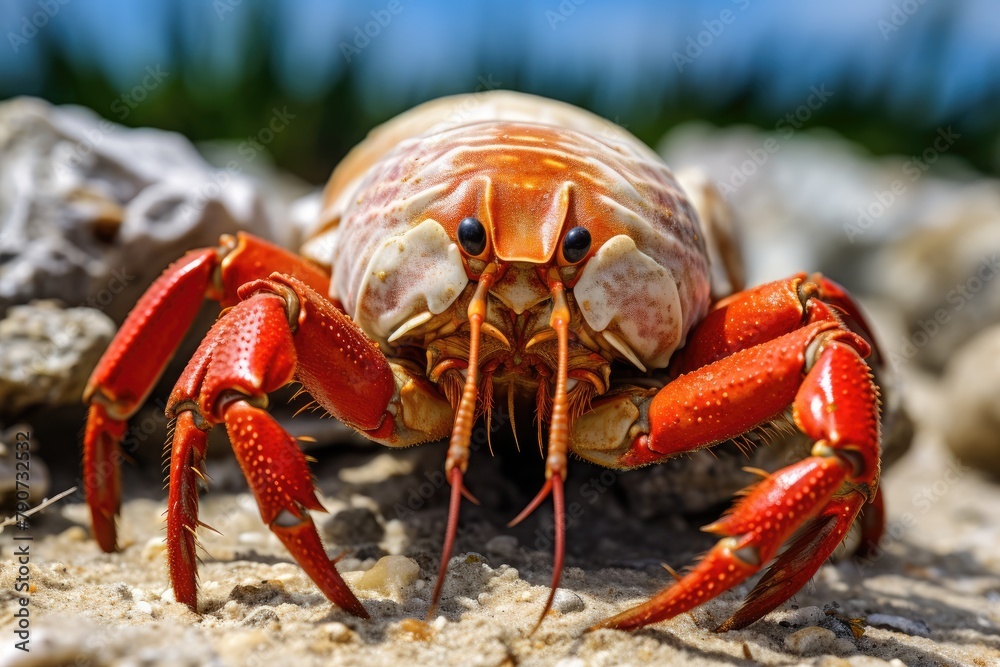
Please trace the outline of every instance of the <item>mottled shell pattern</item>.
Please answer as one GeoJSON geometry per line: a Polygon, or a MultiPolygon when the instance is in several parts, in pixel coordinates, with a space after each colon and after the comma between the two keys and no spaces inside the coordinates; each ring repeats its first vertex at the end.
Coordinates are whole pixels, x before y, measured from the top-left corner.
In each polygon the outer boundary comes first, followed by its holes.
{"type": "MultiPolygon", "coordinates": [[[[459,221],[473,215],[485,225],[489,240],[488,259],[510,267],[567,266],[559,251],[564,234],[576,226],[586,227],[592,239],[590,252],[566,282],[585,321],[620,358],[642,370],[662,368],[709,307],[709,263],[697,216],[678,182],[655,153],[619,126],[572,106],[524,94],[496,91],[440,99],[417,107],[374,130],[336,169],[324,194],[323,212],[302,252],[333,270],[331,293],[363,329],[389,353],[405,332],[450,309],[475,275],[475,263],[464,257],[455,240],[459,221]]],[[[489,294],[518,315],[545,302],[550,294],[541,282],[525,278],[498,282],[489,294]]]]}

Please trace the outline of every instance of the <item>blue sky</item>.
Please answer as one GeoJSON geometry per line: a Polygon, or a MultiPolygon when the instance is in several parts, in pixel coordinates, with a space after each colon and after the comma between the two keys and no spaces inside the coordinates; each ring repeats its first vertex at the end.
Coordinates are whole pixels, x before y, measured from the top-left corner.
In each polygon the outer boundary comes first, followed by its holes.
{"type": "Polygon", "coordinates": [[[757,81],[762,96],[779,113],[807,94],[810,86],[828,82],[848,82],[841,95],[887,98],[890,114],[915,114],[928,125],[959,117],[972,124],[996,122],[983,101],[1000,90],[1000,5],[993,0],[873,0],[804,1],[724,0],[697,3],[674,0],[450,2],[443,0],[377,0],[369,2],[287,0],[279,4],[250,0],[6,0],[0,6],[0,89],[9,94],[38,92],[45,83],[39,72],[42,39],[55,41],[76,63],[102,69],[123,90],[134,85],[147,65],[161,64],[166,70],[182,61],[198,65],[187,84],[195,88],[221,85],[241,71],[240,55],[251,34],[253,12],[265,11],[281,47],[274,67],[285,90],[305,100],[322,92],[348,68],[354,68],[364,101],[401,107],[443,93],[475,89],[478,78],[517,63],[526,87],[543,92],[586,90],[596,111],[613,118],[627,108],[677,103],[691,88],[720,103],[750,81],[757,81]],[[373,20],[371,12],[392,18],[348,63],[340,44],[353,42],[355,30],[373,20]],[[679,71],[675,57],[710,24],[717,28],[725,11],[730,21],[707,44],[700,55],[679,71]],[[52,15],[32,38],[21,41],[26,23],[47,9],[52,15]],[[168,23],[180,25],[181,43],[172,43],[168,23]]]}

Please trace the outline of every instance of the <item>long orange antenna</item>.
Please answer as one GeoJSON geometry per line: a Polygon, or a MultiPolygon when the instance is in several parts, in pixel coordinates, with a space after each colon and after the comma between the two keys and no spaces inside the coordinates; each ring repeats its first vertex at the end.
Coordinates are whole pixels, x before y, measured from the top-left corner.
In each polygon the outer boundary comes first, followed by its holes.
{"type": "Polygon", "coordinates": [[[469,448],[478,394],[479,372],[479,353],[482,327],[487,313],[487,295],[494,282],[497,269],[496,264],[490,263],[480,276],[478,287],[468,307],[468,318],[470,325],[470,342],[466,382],[457,409],[445,465],[446,475],[452,487],[447,526],[438,577],[433,592],[427,616],[429,620],[436,611],[456,536],[461,499],[463,495],[472,502],[478,503],[464,487],[462,477],[467,468],[469,456],[469,448]]]}
{"type": "Polygon", "coordinates": [[[564,565],[565,543],[564,484],[567,473],[567,461],[569,426],[569,403],[567,395],[568,349],[570,314],[563,284],[557,270],[553,267],[549,273],[549,284],[553,298],[553,308],[549,324],[556,333],[558,344],[558,355],[556,379],[550,422],[545,485],[531,502],[508,526],[514,526],[532,513],[550,493],[553,497],[555,528],[555,539],[553,573],[549,594],[541,615],[529,634],[533,634],[538,629],[551,608],[564,565]]]}

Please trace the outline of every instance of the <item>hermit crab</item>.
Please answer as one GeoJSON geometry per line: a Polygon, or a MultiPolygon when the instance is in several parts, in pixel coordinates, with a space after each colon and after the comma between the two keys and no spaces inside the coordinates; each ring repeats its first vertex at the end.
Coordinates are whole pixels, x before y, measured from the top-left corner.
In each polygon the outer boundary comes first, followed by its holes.
{"type": "Polygon", "coordinates": [[[169,571],[177,600],[196,608],[197,479],[202,476],[208,430],[223,424],[265,522],[328,598],[354,615],[368,616],[325,552],[308,510],[321,510],[303,451],[267,411],[268,394],[295,381],[326,411],[373,441],[397,448],[449,437],[444,469],[451,488],[449,517],[432,609],[439,598],[457,527],[474,422],[498,401],[533,407],[544,452],[546,483],[518,520],[552,496],[556,529],[552,591],[559,583],[564,553],[564,483],[570,454],[617,469],[640,467],[738,437],[785,418],[813,442],[809,455],[765,476],[707,529],[721,537],[696,565],[651,599],[594,627],[637,628],[675,617],[769,568],[722,630],[747,626],[795,594],[833,552],[865,507],[864,536],[876,541],[881,531],[879,393],[866,360],[878,353],[860,308],[840,286],[820,275],[799,275],[742,291],[728,228],[706,183],[674,177],[656,154],[620,127],[575,107],[526,95],[497,91],[430,101],[375,129],[335,170],[324,192],[322,212],[298,254],[245,234],[223,237],[219,247],[192,251],[168,268],[138,302],[90,378],[84,398],[91,405],[85,433],[84,480],[96,538],[104,551],[115,551],[119,505],[119,441],[207,296],[224,309],[174,387],[165,412],[175,423],[170,456],[167,537],[169,571]]]}

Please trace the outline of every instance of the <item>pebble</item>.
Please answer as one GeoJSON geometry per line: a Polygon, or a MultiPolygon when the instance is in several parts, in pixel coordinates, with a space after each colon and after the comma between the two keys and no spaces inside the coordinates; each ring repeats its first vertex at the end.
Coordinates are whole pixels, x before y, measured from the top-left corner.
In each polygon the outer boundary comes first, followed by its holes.
{"type": "Polygon", "coordinates": [[[412,461],[406,460],[392,454],[385,453],[377,456],[370,461],[358,467],[341,469],[338,474],[341,481],[351,484],[367,484],[385,481],[387,479],[394,476],[410,474],[415,469],[412,461]]]}
{"type": "Polygon", "coordinates": [[[261,545],[267,542],[267,536],[263,533],[255,531],[245,531],[247,532],[242,532],[238,535],[237,539],[240,544],[261,545]]]}
{"type": "Polygon", "coordinates": [[[80,526],[74,525],[63,531],[60,535],[61,539],[72,542],[86,542],[89,538],[88,532],[80,526]]]}
{"type": "Polygon", "coordinates": [[[159,560],[164,552],[166,551],[166,541],[164,537],[160,536],[156,536],[148,540],[144,546],[142,552],[142,558],[146,560],[159,560]]]}
{"type": "Polygon", "coordinates": [[[1000,412],[996,398],[1000,389],[1000,324],[985,329],[968,342],[955,350],[949,361],[942,381],[943,389],[940,395],[943,404],[939,419],[946,442],[954,454],[965,464],[977,467],[995,476],[1000,475],[1000,442],[995,436],[1000,423],[1000,412]]]}
{"type": "Polygon", "coordinates": [[[357,579],[355,585],[358,589],[372,592],[387,597],[398,600],[409,586],[415,582],[420,574],[420,568],[416,561],[404,556],[385,556],[377,561],[373,567],[357,579]]]}
{"type": "Polygon", "coordinates": [[[556,590],[552,606],[556,610],[564,614],[581,611],[585,609],[585,604],[582,598],[576,593],[566,589],[560,588],[556,590]]]}
{"type": "MultiPolygon", "coordinates": [[[[114,322],[104,313],[88,308],[64,308],[56,301],[35,301],[30,304],[10,307],[0,322],[0,409],[6,414],[17,414],[32,406],[70,404],[78,402],[90,372],[113,337],[115,330],[114,322]]],[[[30,490],[45,494],[48,481],[40,466],[33,466],[30,490]]],[[[10,281],[8,262],[27,258],[11,251],[4,260],[5,275],[0,276],[0,284],[10,281]]],[[[4,476],[3,481],[13,477],[12,473],[4,476]]]]}
{"type": "Polygon", "coordinates": [[[150,603],[145,601],[140,601],[135,603],[134,607],[136,611],[148,615],[152,615],[152,607],[150,603]]]}
{"type": "Polygon", "coordinates": [[[817,653],[831,650],[837,645],[837,635],[831,630],[815,626],[809,626],[786,636],[783,642],[786,650],[798,654],[817,653]]]}
{"type": "Polygon", "coordinates": [[[910,635],[925,637],[929,637],[931,633],[929,626],[923,620],[912,620],[901,616],[895,615],[876,613],[868,616],[866,620],[869,625],[882,628],[898,631],[910,635]]]}
{"type": "Polygon", "coordinates": [[[330,640],[339,643],[344,643],[352,641],[356,636],[353,630],[343,623],[337,622],[330,622],[322,625],[321,630],[325,632],[330,640]]]}
{"type": "Polygon", "coordinates": [[[274,602],[287,596],[283,583],[272,579],[258,583],[237,584],[233,587],[228,596],[228,600],[250,606],[255,606],[274,602]]]}
{"type": "Polygon", "coordinates": [[[132,589],[128,585],[124,583],[119,583],[114,586],[115,593],[119,595],[121,600],[129,602],[134,601],[132,589]]]}
{"type": "Polygon", "coordinates": [[[280,622],[278,615],[271,607],[264,606],[259,608],[248,616],[242,621],[242,625],[250,627],[268,628],[274,624],[279,624],[280,622]]]}

